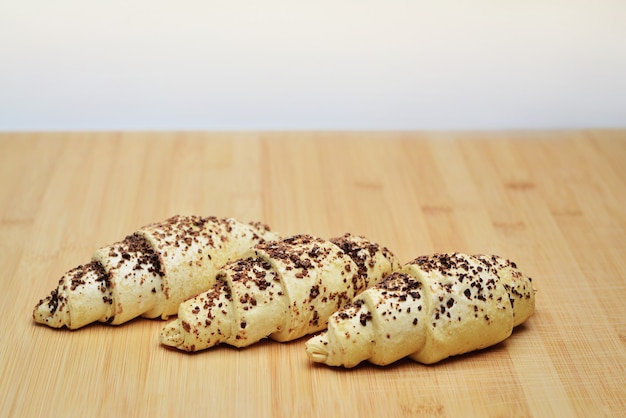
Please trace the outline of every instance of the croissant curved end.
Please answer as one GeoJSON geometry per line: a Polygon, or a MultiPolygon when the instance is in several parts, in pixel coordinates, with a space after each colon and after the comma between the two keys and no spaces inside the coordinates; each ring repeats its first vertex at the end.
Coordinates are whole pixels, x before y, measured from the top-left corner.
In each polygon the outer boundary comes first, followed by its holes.
{"type": "Polygon", "coordinates": [[[52,299],[50,295],[48,297],[40,301],[35,307],[33,313],[33,317],[34,321],[38,323],[47,325],[51,327],[57,328],[61,328],[62,326],[67,325],[63,320],[57,309],[53,309],[52,299]]]}
{"type": "Polygon", "coordinates": [[[166,325],[161,331],[160,336],[160,340],[161,344],[168,346],[176,347],[180,347],[184,342],[184,336],[180,329],[178,325],[178,321],[174,321],[171,323],[166,325]]]}
{"type": "Polygon", "coordinates": [[[310,339],[306,344],[305,348],[307,353],[312,361],[317,362],[324,363],[328,356],[328,351],[327,349],[328,341],[325,333],[324,333],[310,339]]]}

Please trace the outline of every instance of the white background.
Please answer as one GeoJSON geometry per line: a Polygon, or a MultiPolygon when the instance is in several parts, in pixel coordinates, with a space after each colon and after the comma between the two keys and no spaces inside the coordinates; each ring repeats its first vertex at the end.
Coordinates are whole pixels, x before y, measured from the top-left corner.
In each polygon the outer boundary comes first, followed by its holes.
{"type": "Polygon", "coordinates": [[[0,0],[0,130],[133,130],[186,129],[190,130],[369,129],[481,129],[626,127],[626,0],[425,1],[415,0],[220,1],[172,0],[0,0]]]}

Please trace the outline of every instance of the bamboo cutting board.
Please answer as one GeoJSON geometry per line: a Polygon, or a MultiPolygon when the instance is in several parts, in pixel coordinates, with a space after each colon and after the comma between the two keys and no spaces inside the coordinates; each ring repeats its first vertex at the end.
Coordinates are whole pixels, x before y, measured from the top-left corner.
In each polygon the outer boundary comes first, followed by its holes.
{"type": "Polygon", "coordinates": [[[626,131],[565,131],[561,132],[428,133],[254,133],[36,133],[0,134],[0,372],[0,416],[163,416],[252,416],[275,417],[388,416],[626,416],[626,152],[626,131]],[[140,319],[118,327],[97,324],[77,331],[55,330],[32,323],[31,312],[38,300],[49,294],[64,271],[88,261],[96,248],[118,241],[141,226],[180,213],[264,221],[281,234],[309,233],[327,238],[352,231],[388,247],[404,262],[425,254],[446,251],[499,254],[515,261],[534,281],[537,292],[536,313],[506,341],[494,347],[428,366],[404,360],[385,368],[363,364],[350,371],[311,364],[304,351],[304,339],[284,344],[266,341],[242,350],[223,346],[191,355],[167,349],[157,343],[162,321],[140,319]]]}

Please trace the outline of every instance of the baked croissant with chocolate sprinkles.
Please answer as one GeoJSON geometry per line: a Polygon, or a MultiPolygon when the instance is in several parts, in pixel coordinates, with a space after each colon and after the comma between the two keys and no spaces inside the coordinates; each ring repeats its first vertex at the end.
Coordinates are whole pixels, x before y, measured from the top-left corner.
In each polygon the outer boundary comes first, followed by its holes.
{"type": "Polygon", "coordinates": [[[330,315],[359,293],[382,279],[393,270],[400,267],[394,255],[388,250],[362,237],[348,234],[329,241],[307,235],[298,235],[279,241],[260,244],[239,260],[229,263],[218,273],[216,285],[211,289],[181,304],[178,313],[178,318],[163,329],[160,337],[162,344],[186,351],[198,351],[223,343],[238,347],[247,346],[267,337],[277,341],[289,341],[324,329],[330,315]]]}
{"type": "Polygon", "coordinates": [[[58,287],[36,305],[33,314],[34,321],[56,328],[64,327],[76,329],[97,321],[113,324],[121,324],[139,316],[150,318],[160,317],[164,319],[177,312],[179,304],[184,300],[212,287],[218,270],[227,262],[237,258],[258,243],[279,239],[278,235],[270,231],[268,227],[260,223],[242,223],[231,218],[221,219],[214,217],[186,216],[174,216],[164,221],[145,226],[121,241],[97,250],[89,263],[74,268],[61,277],[58,287]]]}
{"type": "Polygon", "coordinates": [[[365,360],[378,365],[386,365],[407,356],[415,361],[427,364],[435,363],[448,357],[484,348],[499,343],[511,335],[513,327],[522,323],[533,313],[535,301],[531,280],[520,272],[515,264],[497,256],[475,256],[453,253],[419,257],[371,288],[358,295],[353,301],[331,316],[327,331],[307,340],[306,351],[312,361],[334,366],[353,367],[365,360]]]}

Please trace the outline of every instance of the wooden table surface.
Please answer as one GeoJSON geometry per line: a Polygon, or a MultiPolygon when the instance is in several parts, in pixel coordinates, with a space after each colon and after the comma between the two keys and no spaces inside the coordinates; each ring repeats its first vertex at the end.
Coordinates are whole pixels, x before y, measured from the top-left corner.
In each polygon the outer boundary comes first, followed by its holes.
{"type": "Polygon", "coordinates": [[[432,133],[255,133],[0,133],[0,416],[163,416],[321,417],[344,416],[626,416],[626,131],[564,131],[554,132],[432,133]],[[32,323],[31,312],[38,300],[49,294],[64,271],[88,261],[95,249],[119,240],[143,225],[176,214],[196,214],[264,221],[281,234],[309,233],[328,238],[350,232],[363,235],[390,248],[404,262],[425,254],[446,251],[498,254],[512,259],[533,279],[537,292],[535,314],[503,344],[428,367],[405,359],[385,368],[366,364],[347,370],[311,364],[304,350],[305,339],[283,344],[268,341],[243,349],[221,346],[191,355],[163,348],[157,340],[163,321],[140,319],[119,327],[99,324],[75,331],[55,330],[32,323]]]}

